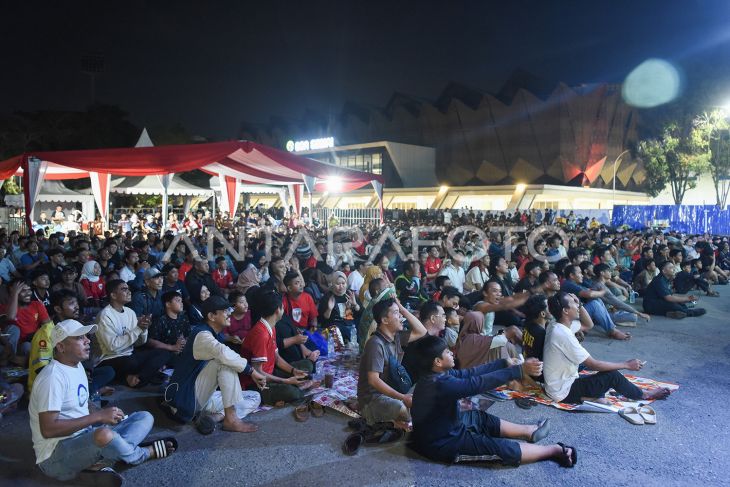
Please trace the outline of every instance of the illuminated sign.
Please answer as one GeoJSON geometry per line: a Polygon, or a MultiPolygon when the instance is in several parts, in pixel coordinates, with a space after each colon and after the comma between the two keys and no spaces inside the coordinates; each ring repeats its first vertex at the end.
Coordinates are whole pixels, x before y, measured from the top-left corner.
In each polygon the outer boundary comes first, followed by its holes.
{"type": "Polygon", "coordinates": [[[334,147],[334,137],[321,138],[297,141],[289,140],[285,146],[287,151],[292,152],[299,152],[313,150],[318,150],[332,148],[334,147]]]}

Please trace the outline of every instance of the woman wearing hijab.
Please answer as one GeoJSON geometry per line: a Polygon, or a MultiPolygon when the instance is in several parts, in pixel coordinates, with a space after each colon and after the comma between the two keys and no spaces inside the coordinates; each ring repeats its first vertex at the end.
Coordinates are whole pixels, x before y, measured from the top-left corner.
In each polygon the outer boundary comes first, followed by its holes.
{"type": "Polygon", "coordinates": [[[260,280],[259,272],[257,268],[251,263],[244,271],[239,274],[237,281],[236,287],[239,292],[246,294],[250,288],[259,286],[260,280]]]}
{"type": "Polygon", "coordinates": [[[350,343],[352,336],[352,330],[354,326],[359,320],[362,309],[357,300],[353,292],[347,289],[347,279],[344,273],[339,271],[335,271],[330,275],[329,290],[319,302],[318,316],[322,326],[327,327],[335,325],[339,328],[346,343],[350,343]]]}
{"type": "Polygon", "coordinates": [[[372,265],[366,268],[364,280],[362,285],[360,289],[359,297],[361,302],[365,305],[373,298],[370,295],[368,290],[370,282],[375,279],[383,279],[383,274],[382,269],[378,266],[372,265]]]}
{"type": "Polygon", "coordinates": [[[211,293],[207,286],[196,279],[189,288],[190,300],[191,304],[188,309],[188,315],[190,323],[194,326],[199,324],[206,323],[202,312],[202,303],[210,297],[211,293]]]}
{"type": "Polygon", "coordinates": [[[101,267],[98,262],[91,260],[83,264],[80,280],[81,285],[82,285],[87,296],[87,298],[95,300],[98,307],[100,301],[106,298],[106,291],[104,279],[101,276],[101,267]]]}
{"type": "Polygon", "coordinates": [[[487,336],[483,335],[484,314],[477,311],[469,311],[464,317],[454,351],[459,369],[466,369],[501,359],[516,357],[515,350],[505,334],[500,334],[493,336],[487,336]]]}

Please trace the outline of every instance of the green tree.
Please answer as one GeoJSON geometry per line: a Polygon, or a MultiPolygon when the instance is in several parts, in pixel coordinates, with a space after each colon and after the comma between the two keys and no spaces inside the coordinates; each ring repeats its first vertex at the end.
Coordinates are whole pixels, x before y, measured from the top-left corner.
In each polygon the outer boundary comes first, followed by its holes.
{"type": "Polygon", "coordinates": [[[710,157],[709,162],[709,171],[712,177],[716,193],[717,203],[718,207],[725,208],[727,204],[728,196],[730,192],[730,134],[728,130],[730,127],[723,110],[717,109],[704,113],[697,119],[698,127],[705,131],[705,135],[709,140],[710,157]]]}
{"type": "Polygon", "coordinates": [[[675,204],[680,205],[687,190],[695,188],[697,177],[708,170],[710,155],[709,145],[710,141],[709,132],[699,119],[696,117],[688,122],[682,123],[675,121],[667,122],[659,136],[642,141],[639,145],[639,154],[645,166],[647,178],[646,189],[651,196],[657,196],[669,184],[675,204]]]}

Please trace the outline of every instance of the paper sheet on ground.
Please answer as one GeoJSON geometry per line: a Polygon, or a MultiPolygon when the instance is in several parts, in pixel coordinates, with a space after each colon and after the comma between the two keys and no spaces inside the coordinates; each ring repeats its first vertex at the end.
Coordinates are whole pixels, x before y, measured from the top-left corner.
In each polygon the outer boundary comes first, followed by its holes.
{"type": "MultiPolygon", "coordinates": [[[[493,391],[485,394],[485,396],[499,401],[512,400],[520,398],[529,398],[541,404],[568,411],[613,412],[617,412],[626,407],[638,405],[639,402],[647,404],[655,401],[652,400],[633,401],[618,395],[613,395],[610,390],[605,397],[611,404],[607,405],[591,402],[585,402],[579,405],[575,404],[561,403],[552,400],[540,389],[527,390],[519,392],[508,389],[505,385],[493,391]]],[[[643,390],[659,387],[663,387],[667,388],[673,392],[680,388],[678,384],[638,377],[630,375],[624,375],[628,380],[638,387],[643,390]]],[[[583,371],[580,375],[589,375],[593,373],[583,371]]]]}

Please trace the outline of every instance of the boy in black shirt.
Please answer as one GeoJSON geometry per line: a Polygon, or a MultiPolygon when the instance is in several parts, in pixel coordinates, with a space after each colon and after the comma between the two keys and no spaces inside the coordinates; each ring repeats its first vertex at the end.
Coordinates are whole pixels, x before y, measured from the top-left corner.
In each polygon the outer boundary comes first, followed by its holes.
{"type": "MultiPolygon", "coordinates": [[[[546,296],[542,294],[537,294],[529,297],[523,308],[526,318],[526,323],[523,332],[522,347],[525,358],[536,358],[541,361],[543,360],[543,350],[545,341],[546,331],[545,330],[549,315],[546,296]]],[[[542,374],[539,376],[534,376],[535,381],[543,382],[542,374]]]]}

